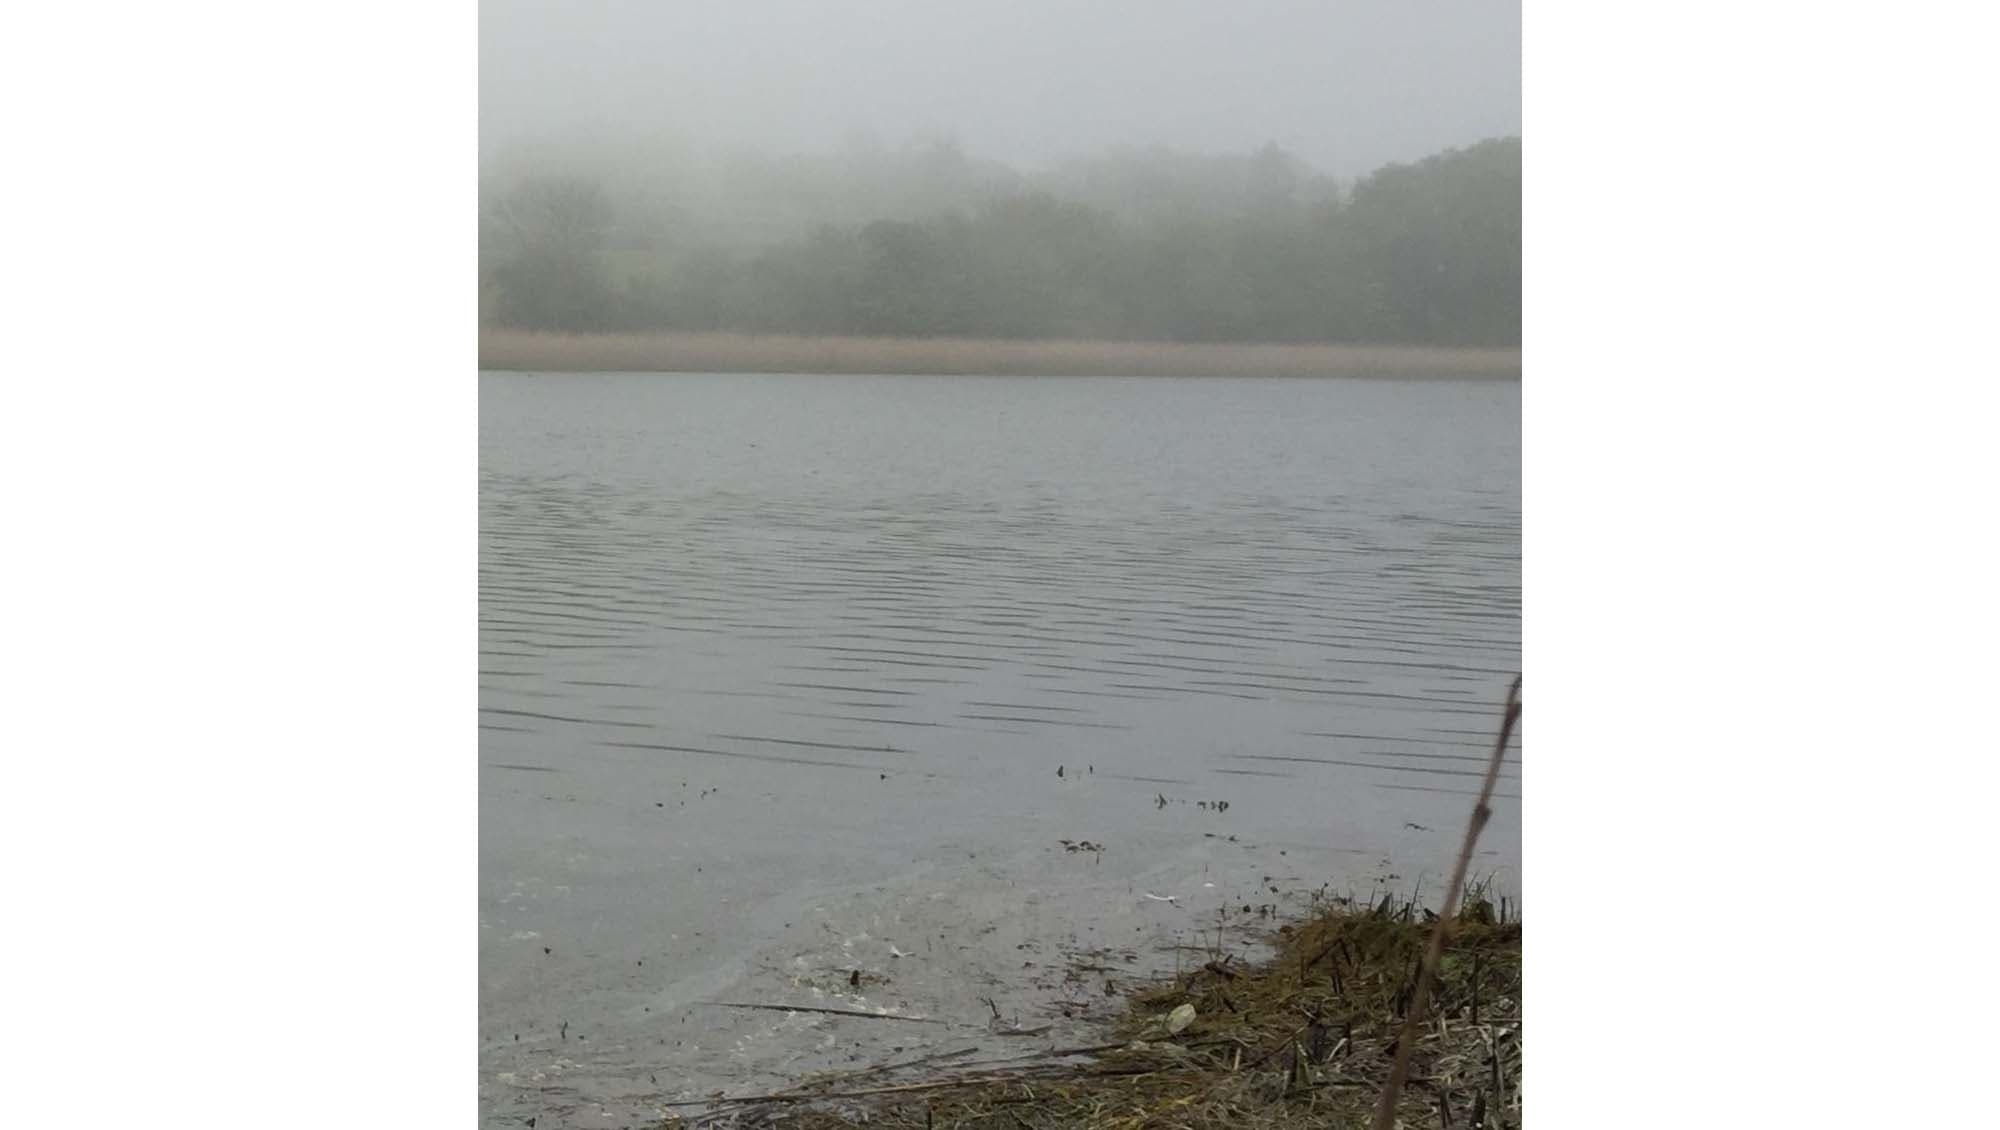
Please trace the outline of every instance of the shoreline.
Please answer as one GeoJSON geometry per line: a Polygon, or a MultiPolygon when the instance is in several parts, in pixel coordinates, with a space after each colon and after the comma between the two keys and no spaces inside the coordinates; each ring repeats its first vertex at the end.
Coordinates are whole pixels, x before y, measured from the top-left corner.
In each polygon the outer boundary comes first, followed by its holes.
{"type": "MultiPolygon", "coordinates": [[[[1258,1127],[1268,1130],[1364,1124],[1383,1089],[1400,1039],[1412,1035],[1413,1083],[1395,1101],[1398,1126],[1437,1130],[1466,1125],[1521,1125],[1522,1023],[1521,919],[1476,884],[1447,924],[1415,900],[1317,900],[1304,914],[1254,928],[1275,907],[1244,907],[1246,920],[1229,933],[1219,924],[1172,975],[1124,985],[1089,1043],[975,1058],[976,1049],[947,1050],[965,1039],[910,1040],[887,1060],[807,1075],[777,1091],[665,1102],[666,1126],[705,1124],[727,1117],[812,1130],[1008,1125],[1258,1127]],[[1445,940],[1431,1005],[1414,1029],[1405,1027],[1422,953],[1440,929],[1445,940]]],[[[1092,953],[1069,955],[1070,978],[1094,987],[1108,969],[1092,953]]],[[[857,1018],[916,1019],[893,1014],[856,1012],[857,1018]]],[[[996,1007],[992,1027],[1008,1028],[996,1007]]]]}
{"type": "Polygon", "coordinates": [[[1519,381],[1521,369],[1520,348],[1323,344],[1201,343],[810,336],[728,333],[636,333],[564,334],[483,328],[477,342],[481,371],[709,373],[806,373],[889,375],[1080,376],[1212,376],[1519,381]]]}

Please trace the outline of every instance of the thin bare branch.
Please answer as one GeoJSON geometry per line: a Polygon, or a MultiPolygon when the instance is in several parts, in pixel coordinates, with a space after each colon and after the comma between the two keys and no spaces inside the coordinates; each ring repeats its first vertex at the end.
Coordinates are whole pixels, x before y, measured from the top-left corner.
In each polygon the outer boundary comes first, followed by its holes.
{"type": "Polygon", "coordinates": [[[1491,816],[1490,802],[1513,728],[1521,715],[1521,676],[1517,676],[1509,690],[1504,716],[1478,798],[1466,828],[1461,848],[1450,878],[1442,906],[1443,912],[1435,925],[1418,980],[1415,995],[1404,1021],[1391,1073],[1384,1087],[1372,1122],[1372,1130],[1393,1130],[1396,1120],[1396,1105],[1408,1076],[1409,1059],[1418,1035],[1446,940],[1451,927],[1478,836],[1491,816]]]}

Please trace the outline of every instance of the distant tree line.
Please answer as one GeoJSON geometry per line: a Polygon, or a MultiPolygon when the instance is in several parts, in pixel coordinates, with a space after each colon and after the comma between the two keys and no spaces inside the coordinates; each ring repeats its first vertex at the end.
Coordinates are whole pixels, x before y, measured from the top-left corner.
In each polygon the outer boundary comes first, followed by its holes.
{"type": "Polygon", "coordinates": [[[599,180],[571,175],[528,175],[482,192],[481,316],[489,324],[548,330],[722,330],[811,334],[1294,342],[1298,341],[1518,344],[1521,308],[1520,140],[1507,137],[1384,168],[1340,190],[1272,148],[1252,158],[1229,206],[1120,207],[1135,196],[1101,167],[988,193],[974,203],[915,217],[827,223],[753,247],[701,239],[700,222],[683,214],[668,222],[640,205],[621,208],[599,180]]]}

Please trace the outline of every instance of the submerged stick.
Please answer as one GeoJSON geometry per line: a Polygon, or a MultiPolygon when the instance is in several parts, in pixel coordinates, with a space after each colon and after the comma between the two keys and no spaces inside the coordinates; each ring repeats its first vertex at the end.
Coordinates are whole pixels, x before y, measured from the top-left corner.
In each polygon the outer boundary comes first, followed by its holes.
{"type": "Polygon", "coordinates": [[[1408,1075],[1409,1057],[1416,1039],[1445,943],[1479,834],[1491,816],[1490,803],[1513,727],[1521,715],[1521,677],[1517,676],[1509,690],[1504,716],[1477,801],[1467,825],[1464,837],[1442,904],[1444,912],[1437,921],[1417,980],[1416,993],[1405,1018],[1389,1080],[1385,1083],[1372,1123],[1373,1130],[1393,1130],[1397,1102],[1408,1075]]]}
{"type": "Polygon", "coordinates": [[[901,1021],[944,1025],[951,1023],[945,1020],[824,1007],[732,1002],[701,1002],[710,1006],[788,1012],[804,1012],[872,1019],[901,1021]]]}

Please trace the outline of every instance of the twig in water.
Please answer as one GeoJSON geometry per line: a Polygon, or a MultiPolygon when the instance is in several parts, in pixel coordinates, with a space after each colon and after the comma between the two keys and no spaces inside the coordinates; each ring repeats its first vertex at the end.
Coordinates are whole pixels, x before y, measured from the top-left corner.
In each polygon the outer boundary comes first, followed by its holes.
{"type": "Polygon", "coordinates": [[[1443,902],[1443,913],[1436,924],[1418,978],[1414,999],[1405,1018],[1389,1079],[1384,1086],[1372,1123],[1373,1130],[1394,1130],[1396,1105],[1408,1076],[1408,1062],[1439,962],[1478,836],[1491,816],[1490,802],[1512,731],[1521,714],[1521,679],[1518,675],[1510,687],[1503,719],[1476,805],[1468,822],[1461,847],[1443,902]]]}
{"type": "Polygon", "coordinates": [[[951,1022],[945,1020],[824,1007],[732,1002],[701,1002],[714,1007],[722,1007],[787,1012],[805,1012],[881,1020],[887,1020],[946,1025],[951,1022]]]}

